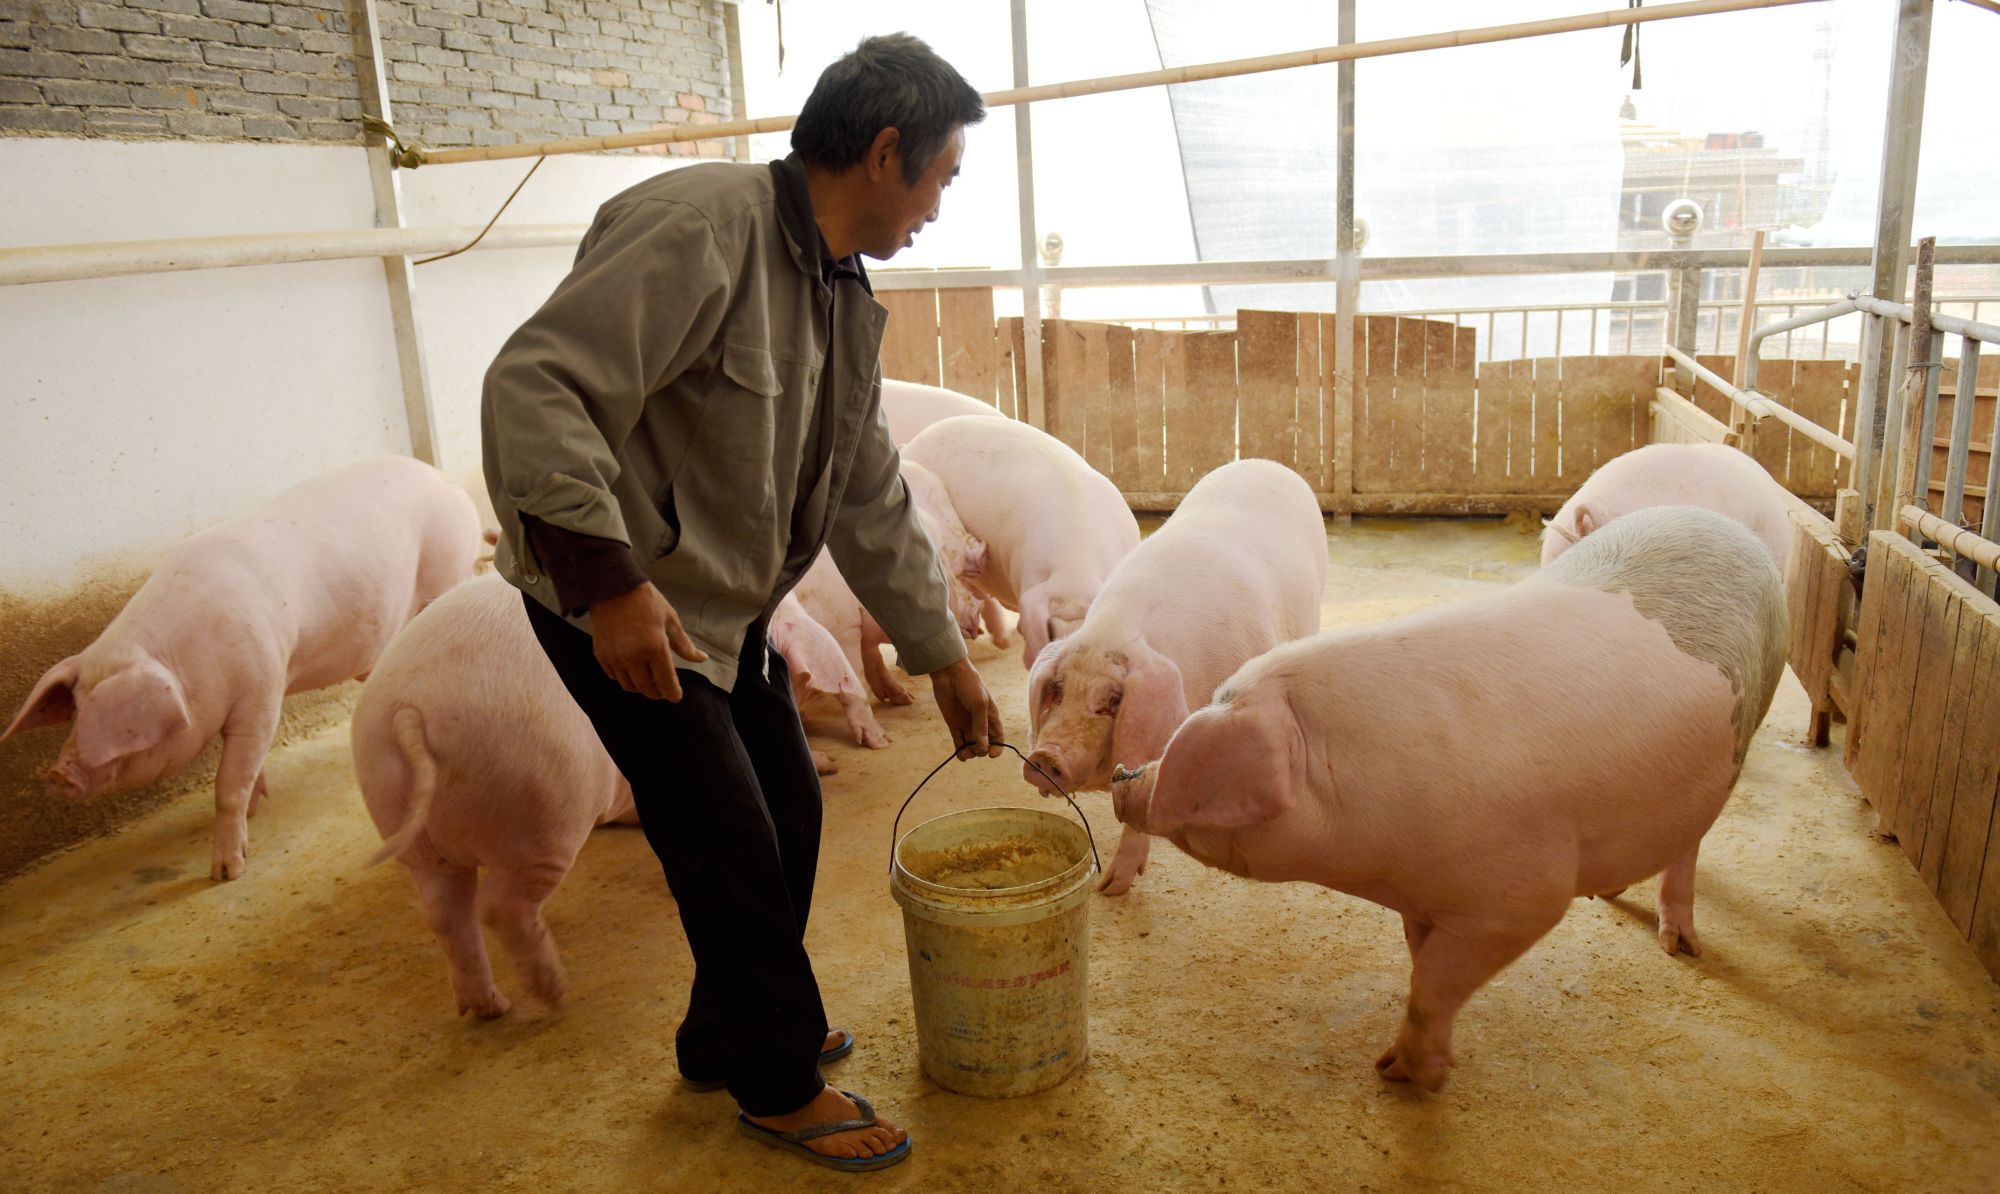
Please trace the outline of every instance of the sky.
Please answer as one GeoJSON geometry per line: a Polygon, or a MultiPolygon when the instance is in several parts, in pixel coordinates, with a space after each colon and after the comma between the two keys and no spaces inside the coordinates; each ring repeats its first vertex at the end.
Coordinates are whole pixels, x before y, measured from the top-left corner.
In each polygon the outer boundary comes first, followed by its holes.
{"type": "MultiPolygon", "coordinates": [[[[1834,0],[1763,11],[1650,23],[1639,32],[1645,87],[1632,92],[1630,68],[1618,65],[1621,30],[1599,30],[1366,61],[1358,65],[1357,212],[1370,223],[1372,253],[1485,252],[1611,247],[1615,223],[1560,234],[1604,243],[1535,243],[1535,219],[1487,229],[1448,229],[1418,200],[1426,181],[1472,170],[1505,210],[1536,216],[1564,203],[1617,203],[1617,105],[1629,93],[1642,121],[1689,133],[1756,130],[1788,153],[1809,153],[1808,128],[1826,107],[1836,188],[1826,220],[1809,238],[1821,243],[1867,243],[1871,228],[1895,12],[1894,0],[1834,0]],[[1830,45],[1830,65],[1814,52],[1830,45]]],[[[1165,87],[1035,104],[1032,119],[1038,231],[1062,234],[1065,266],[1196,260],[1180,148],[1165,87]]],[[[1161,61],[1207,61],[1335,43],[1332,0],[1154,0],[1151,21],[1145,0],[1029,0],[1027,12],[1032,83],[1155,69],[1161,61]]],[[[741,4],[749,116],[796,112],[822,67],[869,33],[906,30],[926,39],[983,91],[1012,86],[1007,0],[784,0],[784,70],[777,69],[775,7],[761,0],[741,4]]],[[[1918,210],[1919,235],[2000,235],[2000,154],[1969,152],[1992,119],[1991,73],[2000,59],[2000,16],[1946,0],[1936,5],[1918,210]]],[[[948,192],[941,219],[893,267],[1015,266],[1019,263],[1013,109],[997,109],[970,136],[962,179],[948,192]]],[[[1243,182],[1248,218],[1272,219],[1252,201],[1278,192],[1290,167],[1303,174],[1325,136],[1336,67],[1324,66],[1259,77],[1270,85],[1240,87],[1239,118],[1258,130],[1243,182]]],[[[1611,0],[1359,0],[1360,41],[1598,11],[1611,0]]],[[[1189,292],[1068,291],[1064,313],[1099,317],[1149,314],[1134,303],[1186,309],[1189,292]]],[[[783,155],[784,134],[755,139],[753,157],[783,155]]]]}

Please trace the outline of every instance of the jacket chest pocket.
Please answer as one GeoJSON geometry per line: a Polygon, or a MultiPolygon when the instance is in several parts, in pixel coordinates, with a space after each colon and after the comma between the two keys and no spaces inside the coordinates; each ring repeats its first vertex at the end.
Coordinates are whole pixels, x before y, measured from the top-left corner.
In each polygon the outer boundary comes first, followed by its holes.
{"type": "Polygon", "coordinates": [[[724,344],[719,373],[704,419],[705,440],[717,451],[738,459],[770,462],[774,456],[778,406],[784,391],[778,363],[767,350],[734,343],[724,344]]]}

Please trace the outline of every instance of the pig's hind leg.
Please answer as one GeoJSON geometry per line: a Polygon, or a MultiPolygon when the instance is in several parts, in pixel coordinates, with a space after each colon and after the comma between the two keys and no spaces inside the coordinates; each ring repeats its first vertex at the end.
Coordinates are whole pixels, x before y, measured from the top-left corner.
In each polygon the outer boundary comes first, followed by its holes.
{"type": "Polygon", "coordinates": [[[523,866],[489,866],[479,893],[480,919],[500,937],[514,963],[516,971],[538,999],[551,1009],[560,1009],[568,984],[562,962],[542,913],[542,904],[555,890],[568,870],[566,863],[547,862],[523,866]]]}
{"type": "Polygon", "coordinates": [[[1662,948],[1671,956],[1681,951],[1698,958],[1701,950],[1693,922],[1694,884],[1699,843],[1663,873],[1657,891],[1658,939],[1662,948]]]}
{"type": "Polygon", "coordinates": [[[1503,922],[1483,921],[1467,924],[1433,922],[1428,928],[1405,921],[1406,940],[1414,952],[1410,995],[1405,1018],[1393,1044],[1376,1062],[1377,1070],[1390,1081],[1413,1081],[1428,1091],[1441,1089],[1448,1069],[1455,1064],[1450,1046],[1454,1016],[1470,996],[1559,922],[1567,899],[1559,897],[1551,910],[1503,922]]]}
{"type": "Polygon", "coordinates": [[[495,986],[485,945],[476,917],[476,903],[479,880],[476,868],[412,865],[407,867],[424,917],[445,955],[459,1014],[470,1011],[485,1019],[505,1015],[511,1003],[495,986]]]}

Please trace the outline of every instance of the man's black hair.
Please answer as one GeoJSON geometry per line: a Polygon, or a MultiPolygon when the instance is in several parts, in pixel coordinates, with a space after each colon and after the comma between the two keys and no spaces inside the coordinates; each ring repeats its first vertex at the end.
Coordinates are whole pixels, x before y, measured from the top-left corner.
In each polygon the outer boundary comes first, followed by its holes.
{"type": "Polygon", "coordinates": [[[914,183],[936,159],[954,127],[976,124],[986,115],[982,96],[950,65],[921,40],[904,32],[866,38],[852,51],[828,67],[819,78],[792,131],[791,146],[806,163],[829,170],[840,171],[861,163],[882,129],[897,128],[905,183],[914,183]]]}

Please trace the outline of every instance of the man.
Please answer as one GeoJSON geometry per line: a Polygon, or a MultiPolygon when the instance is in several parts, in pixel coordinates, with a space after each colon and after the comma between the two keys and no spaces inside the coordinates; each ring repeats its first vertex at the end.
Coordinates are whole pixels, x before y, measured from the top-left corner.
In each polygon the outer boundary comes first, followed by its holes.
{"type": "Polygon", "coordinates": [[[851,1048],[852,1034],[829,1029],[804,942],[819,844],[821,795],[782,659],[766,644],[766,622],[824,545],[897,648],[904,669],[927,675],[961,758],[1000,754],[1001,722],[948,610],[945,577],[917,521],[879,405],[879,345],[886,319],[857,254],[889,259],[934,218],[964,150],[964,129],[985,115],[980,95],[917,38],[870,37],[822,74],[792,133],[793,156],[766,166],[715,163],[664,173],[613,198],[600,209],[567,279],[502,348],[485,379],[484,470],[504,531],[497,565],[524,593],[542,647],[632,786],[640,818],[675,898],[697,967],[687,1013],[675,1039],[682,1080],[693,1089],[729,1089],[745,1133],[839,1168],[881,1168],[908,1155],[907,1134],[824,1082],[818,1066],[851,1048]]]}

